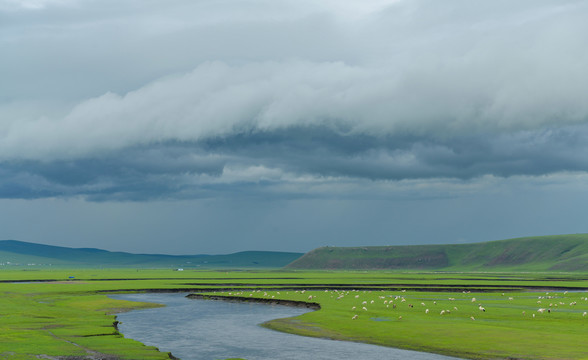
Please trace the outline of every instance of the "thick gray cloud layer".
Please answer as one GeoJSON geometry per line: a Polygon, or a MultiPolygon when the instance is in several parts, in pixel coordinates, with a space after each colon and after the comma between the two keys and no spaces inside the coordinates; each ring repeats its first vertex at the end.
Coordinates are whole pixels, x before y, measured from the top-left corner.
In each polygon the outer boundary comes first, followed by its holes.
{"type": "Polygon", "coordinates": [[[0,198],[36,198],[80,195],[95,201],[225,197],[234,195],[284,198],[397,196],[407,189],[436,188],[430,195],[487,184],[488,179],[506,177],[539,178],[555,173],[559,183],[588,171],[588,67],[588,4],[584,1],[254,1],[152,1],[0,0],[0,79],[0,198]]]}

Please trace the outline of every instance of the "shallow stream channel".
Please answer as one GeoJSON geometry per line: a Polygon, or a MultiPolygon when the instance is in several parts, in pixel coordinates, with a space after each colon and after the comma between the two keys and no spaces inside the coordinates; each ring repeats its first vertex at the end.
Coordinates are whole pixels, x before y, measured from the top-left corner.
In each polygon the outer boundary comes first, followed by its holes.
{"type": "Polygon", "coordinates": [[[278,332],[261,327],[259,324],[273,319],[297,316],[309,311],[308,309],[276,305],[190,299],[186,297],[187,293],[142,293],[109,295],[115,299],[165,304],[165,307],[134,311],[118,314],[119,330],[127,338],[131,338],[151,346],[155,346],[164,352],[169,352],[182,360],[211,360],[233,358],[243,358],[249,360],[326,360],[356,359],[371,360],[381,359],[394,360],[398,359],[421,360],[448,360],[456,358],[366,344],[306,337],[278,332]]]}

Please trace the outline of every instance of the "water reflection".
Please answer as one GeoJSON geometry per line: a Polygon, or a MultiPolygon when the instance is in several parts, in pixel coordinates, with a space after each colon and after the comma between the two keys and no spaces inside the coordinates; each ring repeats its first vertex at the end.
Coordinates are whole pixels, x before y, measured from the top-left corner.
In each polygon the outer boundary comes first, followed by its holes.
{"type": "Polygon", "coordinates": [[[162,303],[168,306],[161,308],[134,311],[118,315],[119,329],[125,336],[159,348],[162,352],[170,352],[183,360],[207,360],[237,357],[253,360],[295,360],[386,359],[442,360],[455,359],[438,355],[408,351],[365,344],[312,338],[282,333],[262,328],[258,324],[272,319],[296,316],[309,310],[276,305],[187,299],[184,294],[159,294],[127,294],[110,296],[116,299],[162,303]]]}

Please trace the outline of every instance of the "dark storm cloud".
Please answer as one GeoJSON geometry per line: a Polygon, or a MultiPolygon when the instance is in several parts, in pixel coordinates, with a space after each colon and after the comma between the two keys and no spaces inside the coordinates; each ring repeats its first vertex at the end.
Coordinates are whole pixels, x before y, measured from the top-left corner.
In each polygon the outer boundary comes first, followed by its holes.
{"type": "MultiPolygon", "coordinates": [[[[96,158],[89,158],[43,162],[32,160],[0,163],[2,174],[0,182],[2,195],[6,197],[27,198],[59,196],[87,196],[91,199],[142,200],[164,197],[174,197],[181,193],[188,184],[183,184],[182,178],[193,175],[219,177],[228,158],[206,153],[199,149],[181,144],[168,143],[163,145],[125,149],[96,158]]],[[[192,189],[193,197],[201,196],[192,189]]],[[[198,192],[204,194],[205,190],[198,192]]]]}
{"type": "MultiPolygon", "coordinates": [[[[186,199],[230,196],[263,196],[264,192],[276,197],[296,197],[301,195],[299,187],[312,186],[318,183],[346,183],[361,187],[370,182],[429,179],[441,178],[468,181],[490,175],[503,177],[522,176],[538,176],[552,173],[588,171],[587,149],[588,125],[504,134],[492,137],[482,136],[464,136],[444,139],[420,137],[351,135],[323,127],[297,128],[251,133],[243,133],[191,143],[167,143],[123,149],[97,158],[88,158],[44,162],[33,160],[3,163],[1,167],[3,173],[0,190],[3,197],[28,198],[58,196],[84,196],[93,201],[116,200],[186,199]],[[288,191],[288,184],[297,185],[295,191],[288,191]]],[[[353,196],[354,191],[346,187],[339,191],[334,187],[326,196],[353,196]]],[[[310,191],[306,196],[321,196],[310,191]]]]}

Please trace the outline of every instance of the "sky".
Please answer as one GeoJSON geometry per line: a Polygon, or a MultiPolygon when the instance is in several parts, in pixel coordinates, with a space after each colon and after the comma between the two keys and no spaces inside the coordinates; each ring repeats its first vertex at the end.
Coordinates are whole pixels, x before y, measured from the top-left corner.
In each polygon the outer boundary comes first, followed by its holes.
{"type": "Polygon", "coordinates": [[[0,238],[71,247],[91,247],[136,253],[221,254],[250,250],[305,252],[320,246],[353,246],[468,243],[526,236],[588,232],[588,2],[581,0],[323,0],[0,0],[0,238]]]}

